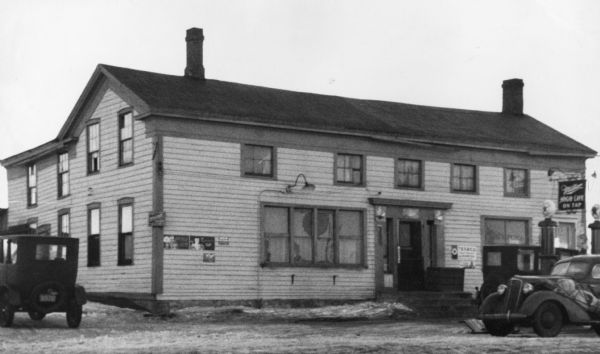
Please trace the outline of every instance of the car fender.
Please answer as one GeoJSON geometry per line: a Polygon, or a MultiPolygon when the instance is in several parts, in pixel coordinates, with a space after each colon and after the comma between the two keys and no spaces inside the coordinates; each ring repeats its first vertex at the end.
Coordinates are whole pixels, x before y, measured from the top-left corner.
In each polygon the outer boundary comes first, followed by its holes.
{"type": "Polygon", "coordinates": [[[503,296],[497,292],[494,292],[487,296],[482,303],[480,307],[480,312],[481,314],[485,314],[496,313],[499,307],[502,303],[503,296]]]}
{"type": "Polygon", "coordinates": [[[76,284],[74,288],[74,294],[75,300],[78,305],[82,305],[86,303],[87,302],[87,298],[85,290],[83,286],[76,284]]]}
{"type": "Polygon", "coordinates": [[[11,288],[4,286],[0,288],[0,295],[5,296],[6,296],[10,304],[14,306],[19,306],[21,305],[21,301],[19,292],[11,288]]]}
{"type": "Polygon", "coordinates": [[[576,323],[585,322],[589,322],[590,318],[589,314],[572,300],[564,296],[558,294],[552,291],[542,290],[534,293],[527,297],[521,306],[519,312],[529,316],[533,315],[541,303],[548,301],[554,301],[560,304],[566,311],[566,313],[570,321],[576,323]]]}

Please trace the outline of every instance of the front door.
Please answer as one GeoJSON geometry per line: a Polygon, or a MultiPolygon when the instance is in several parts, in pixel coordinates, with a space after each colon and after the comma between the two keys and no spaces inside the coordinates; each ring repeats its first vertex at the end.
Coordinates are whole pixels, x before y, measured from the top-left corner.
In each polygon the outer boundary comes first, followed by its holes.
{"type": "Polygon", "coordinates": [[[424,287],[424,263],[422,245],[421,222],[417,221],[399,221],[397,230],[398,238],[398,251],[399,256],[398,269],[398,290],[422,290],[424,287]]]}
{"type": "Polygon", "coordinates": [[[425,268],[426,254],[428,259],[431,252],[429,239],[423,239],[421,221],[407,221],[394,218],[389,218],[387,221],[387,235],[384,246],[384,281],[385,287],[393,287],[399,290],[420,290],[424,289],[425,268]]]}

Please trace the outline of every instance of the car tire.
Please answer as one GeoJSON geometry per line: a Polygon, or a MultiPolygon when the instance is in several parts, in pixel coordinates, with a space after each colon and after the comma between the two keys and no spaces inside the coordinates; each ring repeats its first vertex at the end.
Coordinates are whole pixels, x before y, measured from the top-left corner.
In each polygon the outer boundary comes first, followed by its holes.
{"type": "Polygon", "coordinates": [[[82,319],[82,305],[79,304],[73,300],[71,301],[70,301],[67,307],[66,315],[66,319],[67,323],[70,328],[75,328],[79,327],[80,324],[82,319]]]}
{"type": "Polygon", "coordinates": [[[38,285],[33,289],[29,298],[29,305],[32,311],[44,313],[49,313],[57,310],[63,306],[67,298],[67,293],[65,287],[61,283],[54,281],[48,281],[50,282],[45,282],[38,285]],[[57,293],[57,297],[55,302],[47,305],[43,305],[39,300],[39,296],[50,289],[54,289],[57,293]]]}
{"type": "Polygon", "coordinates": [[[514,325],[510,324],[505,321],[501,321],[487,320],[488,321],[483,321],[486,329],[491,336],[498,336],[502,337],[506,336],[514,331],[514,325]]]}
{"type": "Polygon", "coordinates": [[[28,314],[31,320],[39,321],[45,318],[46,313],[35,311],[30,311],[32,310],[28,311],[28,314]]]}
{"type": "Polygon", "coordinates": [[[546,301],[540,305],[534,314],[533,319],[533,328],[537,335],[541,337],[554,337],[558,335],[562,329],[564,317],[562,310],[556,302],[546,301]]]}
{"type": "Polygon", "coordinates": [[[14,318],[15,309],[14,308],[9,302],[6,296],[2,295],[1,297],[0,295],[0,326],[5,327],[9,327],[12,325],[14,318]]]}

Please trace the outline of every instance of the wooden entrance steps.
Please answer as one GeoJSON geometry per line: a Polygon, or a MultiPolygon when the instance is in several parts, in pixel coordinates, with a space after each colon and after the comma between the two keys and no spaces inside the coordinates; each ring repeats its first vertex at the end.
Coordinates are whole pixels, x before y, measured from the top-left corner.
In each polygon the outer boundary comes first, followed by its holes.
{"type": "Polygon", "coordinates": [[[462,318],[473,317],[478,313],[477,305],[471,293],[465,292],[443,292],[421,291],[400,291],[396,292],[385,292],[378,294],[377,301],[382,302],[399,302],[409,307],[414,311],[416,316],[426,318],[462,318]]]}

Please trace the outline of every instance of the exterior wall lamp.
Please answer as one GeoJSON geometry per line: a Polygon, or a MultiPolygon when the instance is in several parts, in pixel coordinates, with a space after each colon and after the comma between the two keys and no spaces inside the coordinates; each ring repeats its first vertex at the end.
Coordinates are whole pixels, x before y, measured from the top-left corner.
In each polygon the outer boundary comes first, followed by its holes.
{"type": "Polygon", "coordinates": [[[314,191],[317,187],[315,185],[308,182],[305,175],[303,173],[299,173],[294,183],[286,186],[285,193],[292,193],[299,190],[310,192],[314,191]],[[299,180],[302,177],[304,181],[304,185],[300,187],[298,184],[299,180]]]}

